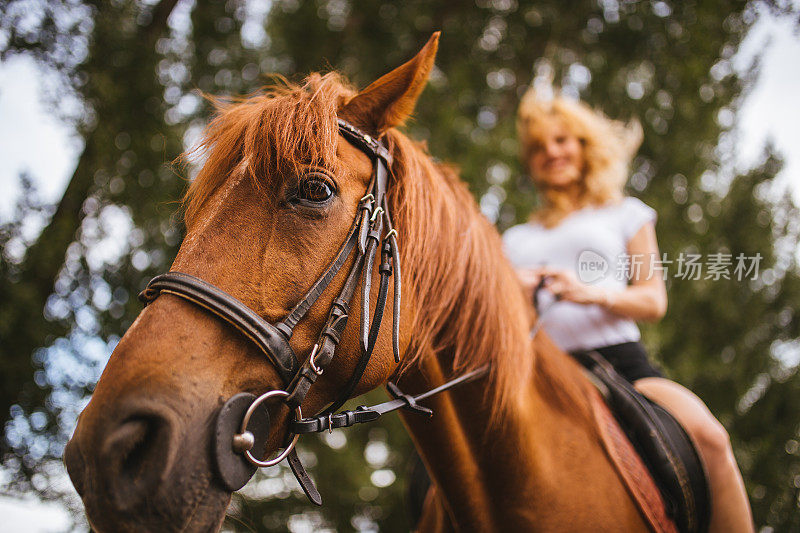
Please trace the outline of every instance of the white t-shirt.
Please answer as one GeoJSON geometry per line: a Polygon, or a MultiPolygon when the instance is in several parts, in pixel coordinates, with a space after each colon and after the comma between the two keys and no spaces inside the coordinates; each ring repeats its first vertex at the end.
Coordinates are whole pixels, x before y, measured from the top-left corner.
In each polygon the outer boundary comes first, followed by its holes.
{"type": "MultiPolygon", "coordinates": [[[[553,228],[546,228],[540,224],[531,222],[517,225],[507,230],[503,236],[505,253],[516,268],[532,268],[543,266],[572,271],[578,280],[613,290],[623,290],[628,284],[632,269],[642,269],[641,258],[632,257],[627,254],[628,241],[647,223],[655,223],[656,212],[638,199],[626,196],[621,202],[597,207],[585,207],[570,214],[553,228]]],[[[599,305],[558,301],[550,308],[556,298],[548,290],[542,290],[540,296],[540,311],[548,310],[542,319],[542,326],[558,346],[567,351],[590,349],[639,340],[640,333],[634,321],[611,312],[599,305]]],[[[639,270],[639,276],[652,274],[639,270]]]]}

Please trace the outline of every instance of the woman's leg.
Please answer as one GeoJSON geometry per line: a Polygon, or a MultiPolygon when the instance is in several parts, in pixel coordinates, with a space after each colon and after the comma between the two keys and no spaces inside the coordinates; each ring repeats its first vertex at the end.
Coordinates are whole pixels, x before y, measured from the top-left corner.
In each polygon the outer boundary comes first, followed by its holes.
{"type": "Polygon", "coordinates": [[[647,377],[636,381],[634,385],[642,393],[669,411],[681,424],[690,435],[697,446],[708,473],[712,504],[712,512],[710,526],[710,532],[754,532],[750,507],[743,481],[734,457],[727,432],[698,397],[686,388],[670,380],[656,377],[647,377]]]}

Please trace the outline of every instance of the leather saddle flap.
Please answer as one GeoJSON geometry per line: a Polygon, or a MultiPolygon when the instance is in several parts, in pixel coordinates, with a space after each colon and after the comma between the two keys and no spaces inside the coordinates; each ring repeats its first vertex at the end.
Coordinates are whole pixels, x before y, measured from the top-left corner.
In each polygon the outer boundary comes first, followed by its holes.
{"type": "MultiPolygon", "coordinates": [[[[595,416],[599,424],[607,448],[616,447],[614,451],[608,450],[612,456],[619,455],[622,448],[613,428],[604,427],[609,425],[608,415],[602,412],[604,407],[612,411],[614,419],[622,429],[644,465],[657,486],[666,515],[681,532],[707,532],[710,516],[710,495],[704,468],[699,456],[688,434],[666,410],[644,397],[627,381],[616,373],[612,366],[596,352],[573,354],[587,370],[591,378],[604,398],[606,406],[595,406],[595,416]]],[[[620,472],[630,488],[631,479],[627,479],[625,473],[620,472]]],[[[645,502],[639,494],[638,500],[641,506],[645,502]]],[[[632,463],[628,457],[623,462],[632,463]]],[[[615,459],[619,469],[621,462],[615,459]]],[[[631,463],[624,467],[630,470],[631,463]]]]}

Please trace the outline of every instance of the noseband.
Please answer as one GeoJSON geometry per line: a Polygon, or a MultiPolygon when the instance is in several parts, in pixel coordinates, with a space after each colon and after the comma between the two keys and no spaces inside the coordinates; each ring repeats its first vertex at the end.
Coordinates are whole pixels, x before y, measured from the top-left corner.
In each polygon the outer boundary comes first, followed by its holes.
{"type": "Polygon", "coordinates": [[[399,337],[401,295],[400,263],[396,231],[392,225],[386,193],[392,156],[383,143],[343,120],[338,118],[339,133],[353,145],[368,155],[373,163],[373,175],[365,195],[359,202],[358,210],[348,234],[333,261],[286,317],[275,324],[266,321],[239,300],[203,280],[182,272],[169,272],[153,278],[138,297],[146,306],[163,293],[172,294],[200,306],[236,328],[249,339],[264,353],[283,381],[285,390],[272,390],[258,397],[248,393],[237,393],[224,404],[217,418],[215,449],[218,473],[223,484],[232,491],[240,489],[252,476],[258,467],[275,465],[286,458],[302,489],[313,503],[321,505],[321,497],[299,459],[295,447],[300,434],[325,431],[376,420],[383,414],[403,408],[431,416],[431,411],[416,402],[456,385],[477,379],[489,373],[488,367],[482,367],[415,397],[403,393],[391,382],[386,385],[394,399],[372,407],[359,406],[355,411],[336,412],[352,395],[363,375],[375,346],[386,305],[389,277],[394,276],[392,344],[395,361],[400,362],[399,337]],[[313,418],[303,418],[300,407],[309,390],[332,360],[343,335],[356,289],[362,278],[360,341],[360,355],[352,375],[331,404],[313,418]],[[355,259],[342,289],[330,308],[327,320],[308,358],[301,362],[289,343],[294,329],[341,269],[355,249],[355,259]],[[269,415],[260,405],[273,398],[280,398],[294,413],[283,451],[271,460],[260,460],[255,457],[263,454],[269,432],[269,415]],[[379,245],[381,258],[379,268],[380,282],[374,314],[370,323],[370,300],[374,261],[379,245]]]}

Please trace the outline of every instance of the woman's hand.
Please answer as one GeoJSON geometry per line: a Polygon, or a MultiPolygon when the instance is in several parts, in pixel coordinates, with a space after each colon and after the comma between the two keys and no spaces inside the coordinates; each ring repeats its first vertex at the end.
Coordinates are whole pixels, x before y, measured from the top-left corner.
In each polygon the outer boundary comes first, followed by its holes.
{"type": "Polygon", "coordinates": [[[559,299],[581,304],[597,304],[608,306],[609,302],[610,292],[600,287],[585,284],[578,280],[571,272],[564,270],[549,269],[545,268],[536,269],[541,279],[542,276],[546,277],[545,285],[550,292],[559,299]]]}
{"type": "Polygon", "coordinates": [[[526,295],[529,301],[533,301],[534,293],[537,287],[540,283],[543,275],[543,268],[521,268],[516,270],[517,275],[523,287],[525,295],[526,295]]]}
{"type": "Polygon", "coordinates": [[[581,304],[597,304],[614,313],[635,320],[655,322],[664,316],[667,306],[666,289],[661,270],[652,263],[659,255],[653,223],[646,223],[629,241],[627,251],[630,256],[644,258],[641,267],[626,288],[618,290],[608,289],[580,282],[571,271],[543,267],[519,272],[525,283],[525,287],[530,297],[543,276],[546,288],[558,298],[581,304]],[[653,273],[645,276],[643,273],[653,273]]]}

